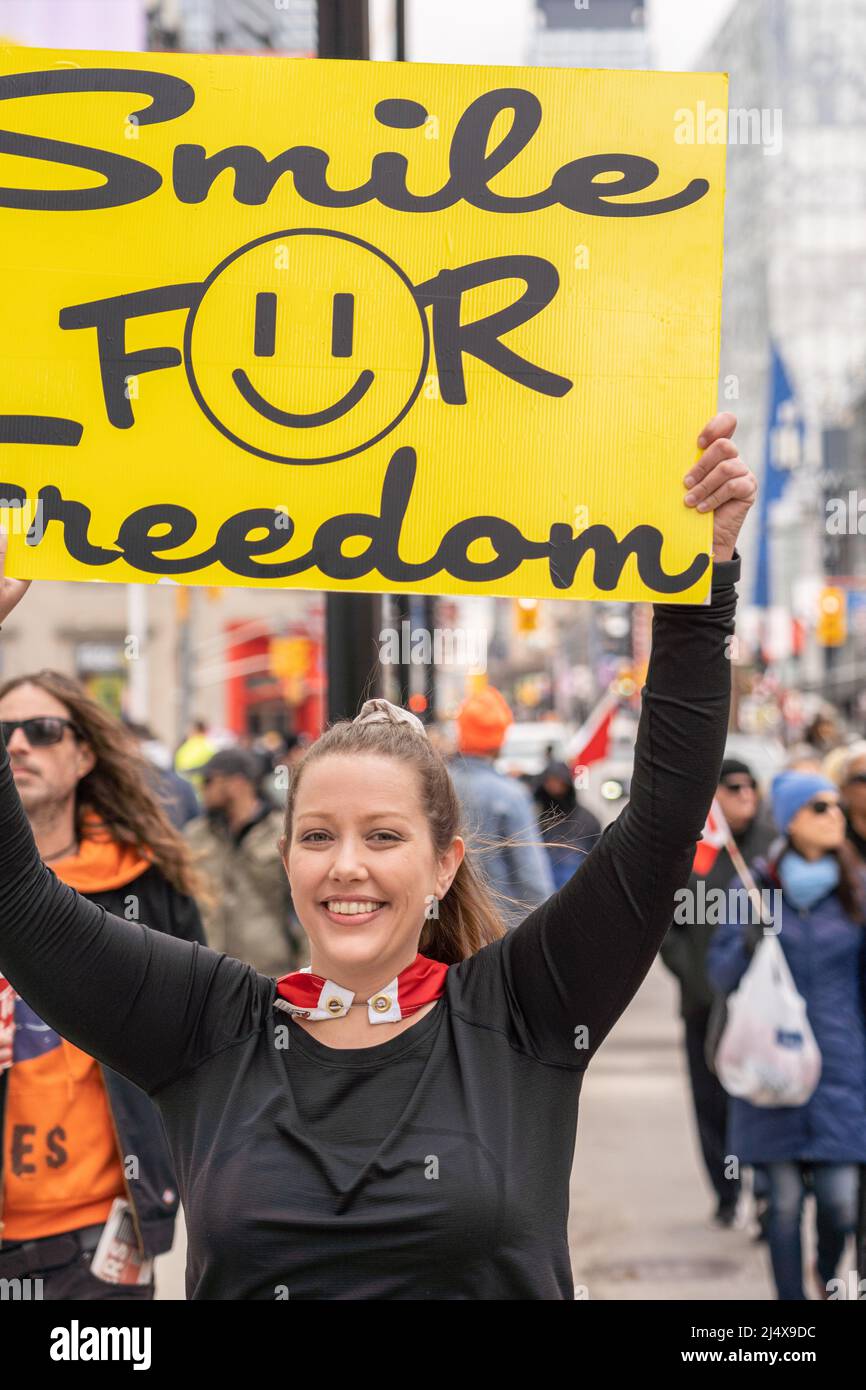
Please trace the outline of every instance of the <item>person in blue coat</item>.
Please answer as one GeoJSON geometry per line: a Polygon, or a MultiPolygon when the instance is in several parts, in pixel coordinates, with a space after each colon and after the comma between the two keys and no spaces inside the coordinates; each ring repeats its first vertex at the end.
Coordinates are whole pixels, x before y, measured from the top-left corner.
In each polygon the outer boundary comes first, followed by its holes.
{"type": "MultiPolygon", "coordinates": [[[[846,840],[845,822],[836,785],[816,773],[783,772],[772,783],[773,816],[783,836],[753,868],[759,888],[777,890],[773,923],[797,989],[806,1002],[808,1018],[823,1059],[819,1086],[805,1105],[769,1109],[733,1097],[729,1110],[728,1149],[742,1164],[765,1165],[769,1178],[768,1241],[779,1300],[804,1300],[801,1242],[802,1210],[807,1191],[815,1193],[817,1213],[817,1272],[821,1298],[828,1298],[847,1237],[856,1227],[860,1164],[866,1162],[866,943],[862,872],[846,840]]],[[[739,899],[729,891],[723,919],[709,946],[708,975],[715,990],[728,995],[739,984],[764,928],[740,921],[739,899]]]]}
{"type": "Polygon", "coordinates": [[[546,901],[557,890],[529,789],[521,782],[496,770],[494,763],[514,717],[505,699],[495,687],[487,686],[466,697],[456,714],[458,754],[448,766],[470,833],[485,853],[484,865],[490,886],[494,889],[506,927],[517,926],[528,911],[546,901]]]}

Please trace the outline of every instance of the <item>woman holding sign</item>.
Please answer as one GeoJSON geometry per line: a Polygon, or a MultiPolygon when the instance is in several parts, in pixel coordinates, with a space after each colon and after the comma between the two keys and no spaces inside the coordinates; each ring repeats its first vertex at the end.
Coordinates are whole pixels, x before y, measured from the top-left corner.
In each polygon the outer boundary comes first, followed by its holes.
{"type": "MultiPolygon", "coordinates": [[[[630,803],[567,883],[511,933],[504,928],[460,835],[458,804],[447,769],[415,719],[383,701],[370,701],[357,719],[329,729],[299,764],[290,793],[282,848],[296,909],[311,944],[311,969],[275,982],[236,960],[113,917],[59,882],[40,861],[2,749],[0,768],[0,970],[50,1025],[149,1092],[164,1116],[190,1231],[186,1291],[194,1299],[572,1299],[566,1226],[579,1093],[588,1062],[640,985],[666,931],[717,783],[727,730],[737,559],[733,548],[757,487],[731,440],[736,420],[721,414],[704,429],[685,502],[714,513],[714,583],[709,606],[657,606],[630,803]]],[[[0,621],[17,605],[27,584],[6,578],[0,588],[0,621]]]]}

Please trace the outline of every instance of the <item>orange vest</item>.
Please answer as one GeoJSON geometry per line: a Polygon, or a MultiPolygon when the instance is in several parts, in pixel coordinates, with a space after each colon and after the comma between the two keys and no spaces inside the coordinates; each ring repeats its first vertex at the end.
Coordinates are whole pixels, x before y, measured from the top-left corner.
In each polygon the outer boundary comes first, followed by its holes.
{"type": "MultiPolygon", "coordinates": [[[[99,1063],[46,1027],[21,1000],[16,1000],[15,1052],[8,1083],[3,1139],[4,1163],[3,1239],[13,1241],[33,1239],[104,1222],[116,1197],[125,1195],[124,1175],[107,1093],[99,1063]]],[[[151,861],[133,848],[106,838],[95,820],[91,817],[78,853],[52,865],[58,878],[85,894],[124,886],[146,870],[151,861]]]]}

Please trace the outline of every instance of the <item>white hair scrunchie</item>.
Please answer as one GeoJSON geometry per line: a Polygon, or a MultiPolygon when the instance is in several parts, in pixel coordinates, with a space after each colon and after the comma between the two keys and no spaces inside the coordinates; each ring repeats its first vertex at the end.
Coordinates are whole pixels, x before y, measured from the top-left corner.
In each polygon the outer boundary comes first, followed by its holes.
{"type": "Polygon", "coordinates": [[[414,714],[382,698],[367,700],[353,722],[358,724],[380,722],[386,722],[391,723],[402,722],[409,724],[415,732],[420,733],[424,738],[428,737],[427,731],[422,721],[414,714]]]}

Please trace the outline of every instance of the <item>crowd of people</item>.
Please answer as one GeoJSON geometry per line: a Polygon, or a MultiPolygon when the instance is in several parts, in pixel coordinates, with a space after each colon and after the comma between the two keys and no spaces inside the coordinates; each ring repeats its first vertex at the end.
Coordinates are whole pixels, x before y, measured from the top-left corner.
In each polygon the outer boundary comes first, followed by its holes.
{"type": "MultiPolygon", "coordinates": [[[[703,1166],[716,1198],[714,1220],[722,1227],[742,1226],[752,1210],[756,1238],[767,1241],[779,1298],[805,1299],[801,1231],[805,1199],[814,1196],[817,1232],[816,1290],[820,1296],[836,1273],[846,1239],[862,1226],[860,1168],[866,1164],[866,942],[863,925],[866,877],[866,741],[844,741],[796,745],[764,798],[748,764],[730,756],[723,763],[715,797],[731,838],[707,870],[691,874],[708,889],[738,887],[737,863],[746,862],[759,886],[780,889],[785,910],[779,939],[822,1051],[822,1078],[807,1106],[767,1110],[727,1096],[713,1069],[714,1017],[749,965],[763,928],[727,915],[670,926],[660,956],[678,980],[687,1064],[703,1166]]],[[[204,942],[274,978],[309,966],[309,944],[295,912],[279,846],[290,770],[307,749],[307,739],[274,735],[225,746],[199,720],[173,757],[145,726],[116,721],[73,680],[44,670],[0,685],[0,712],[16,782],[42,858],[60,879],[111,911],[185,940],[204,942]]],[[[133,1286],[107,1286],[88,1269],[115,1200],[128,1201],[145,1265],[171,1246],[178,1198],[165,1138],[154,1108],[137,1087],[62,1038],[6,987],[0,1019],[6,1028],[4,1239],[18,1249],[35,1242],[41,1271],[64,1297],[153,1296],[152,1276],[133,1286]],[[122,1156],[135,1152],[142,1169],[135,1184],[125,1179],[122,1156]]],[[[494,766],[514,716],[499,691],[487,686],[467,697],[456,716],[456,744],[447,760],[466,829],[507,928],[565,884],[601,835],[599,822],[580,801],[570,768],[552,757],[538,778],[517,779],[494,766]]]]}
{"type": "Polygon", "coordinates": [[[764,795],[747,764],[731,757],[723,763],[716,798],[731,836],[708,868],[694,868],[690,886],[698,900],[698,886],[729,890],[718,899],[719,910],[693,922],[673,922],[661,950],[662,959],[678,980],[686,1056],[703,1165],[717,1200],[714,1219],[724,1228],[744,1223],[749,1210],[740,1179],[747,1168],[756,1238],[767,1242],[777,1295],[781,1299],[827,1298],[849,1237],[857,1238],[856,1265],[864,1273],[864,1174],[866,1170],[866,773],[866,741],[845,740],[834,720],[823,714],[805,743],[794,746],[764,795]],[[713,1066],[725,1000],[740,984],[766,929],[776,935],[821,1054],[821,1077],[807,1104],[765,1106],[727,1095],[713,1066]],[[744,882],[782,906],[768,923],[743,907],[744,882]],[[810,1271],[804,1272],[803,1214],[808,1197],[814,1198],[816,1256],[810,1271]]]}

